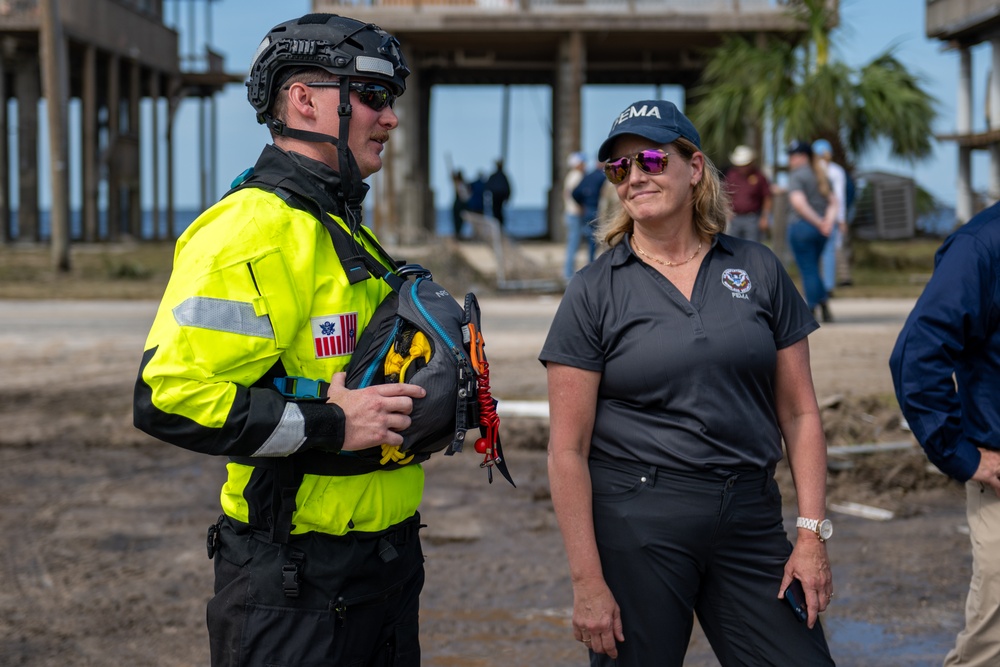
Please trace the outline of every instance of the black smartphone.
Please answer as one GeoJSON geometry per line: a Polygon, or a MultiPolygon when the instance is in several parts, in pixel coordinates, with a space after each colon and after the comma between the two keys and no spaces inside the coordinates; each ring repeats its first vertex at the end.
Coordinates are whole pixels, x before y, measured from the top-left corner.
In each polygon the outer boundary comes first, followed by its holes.
{"type": "Polygon", "coordinates": [[[784,592],[784,598],[788,603],[792,609],[797,619],[802,622],[806,621],[808,616],[803,588],[799,579],[793,579],[791,583],[784,592]]]}

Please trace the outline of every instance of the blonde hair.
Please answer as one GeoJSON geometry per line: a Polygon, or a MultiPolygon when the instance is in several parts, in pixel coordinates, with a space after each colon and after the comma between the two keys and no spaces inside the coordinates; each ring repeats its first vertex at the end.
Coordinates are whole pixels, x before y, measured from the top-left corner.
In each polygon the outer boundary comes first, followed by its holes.
{"type": "MultiPolygon", "coordinates": [[[[723,187],[720,172],[707,155],[702,154],[704,158],[704,167],[701,180],[694,186],[691,194],[692,206],[692,219],[699,237],[710,242],[715,236],[725,230],[728,210],[730,205],[729,196],[723,187]]],[[[626,233],[631,233],[634,229],[634,221],[623,207],[619,207],[618,213],[611,218],[601,220],[594,236],[609,247],[613,247],[622,241],[626,233]]],[[[677,151],[680,158],[688,162],[699,149],[691,142],[683,138],[678,138],[671,144],[677,151]]]]}
{"type": "Polygon", "coordinates": [[[831,193],[831,187],[829,181],[827,169],[827,163],[825,159],[817,155],[812,158],[811,166],[817,181],[819,192],[825,197],[829,197],[831,193]]]}

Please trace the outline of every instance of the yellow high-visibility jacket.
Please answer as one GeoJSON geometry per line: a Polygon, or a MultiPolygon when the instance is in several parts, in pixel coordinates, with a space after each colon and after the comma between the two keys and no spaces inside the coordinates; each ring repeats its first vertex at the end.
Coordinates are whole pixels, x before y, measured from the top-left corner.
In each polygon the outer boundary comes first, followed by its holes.
{"type": "MultiPolygon", "coordinates": [[[[223,511],[232,518],[266,529],[272,509],[274,462],[285,458],[296,462],[301,479],[295,492],[291,534],[315,531],[339,535],[350,531],[379,531],[414,515],[423,492],[423,471],[419,464],[357,473],[310,472],[311,460],[347,460],[351,452],[336,453],[344,443],[344,415],[335,404],[289,400],[272,387],[274,377],[293,376],[326,380],[347,366],[357,338],[390,288],[375,277],[350,285],[325,227],[311,214],[288,205],[279,195],[250,187],[230,194],[205,212],[182,234],[176,245],[172,273],[147,340],[135,392],[134,415],[136,426],[160,439],[194,451],[237,458],[227,464],[228,478],[220,494],[223,511]]],[[[316,200],[326,196],[325,210],[342,210],[335,198],[337,173],[320,163],[268,146],[255,169],[279,169],[316,200]]]]}

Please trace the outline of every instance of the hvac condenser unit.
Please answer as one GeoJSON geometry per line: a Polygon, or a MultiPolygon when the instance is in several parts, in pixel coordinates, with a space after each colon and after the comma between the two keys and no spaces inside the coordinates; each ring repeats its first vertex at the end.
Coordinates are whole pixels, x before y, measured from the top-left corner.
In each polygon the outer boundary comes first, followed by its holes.
{"type": "Polygon", "coordinates": [[[915,231],[915,202],[916,188],[913,179],[880,172],[868,172],[857,176],[859,198],[855,219],[852,226],[853,232],[859,238],[887,240],[913,238],[915,231]]]}

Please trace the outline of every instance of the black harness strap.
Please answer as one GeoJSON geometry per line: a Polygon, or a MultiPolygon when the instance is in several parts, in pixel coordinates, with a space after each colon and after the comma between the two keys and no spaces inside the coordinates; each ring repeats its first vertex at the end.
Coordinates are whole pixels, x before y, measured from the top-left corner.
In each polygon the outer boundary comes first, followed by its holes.
{"type": "Polygon", "coordinates": [[[399,291],[405,279],[397,275],[394,271],[405,264],[394,259],[378,242],[368,230],[359,225],[355,233],[361,235],[375,249],[382,261],[377,258],[352,234],[336,223],[317,201],[300,193],[295,192],[285,186],[284,179],[274,179],[266,175],[251,173],[246,179],[232,188],[225,196],[244,188],[251,187],[274,193],[291,207],[309,213],[321,223],[327,230],[339,259],[351,284],[356,284],[367,279],[369,275],[382,279],[395,291],[399,291]]]}
{"type": "Polygon", "coordinates": [[[295,499],[304,474],[291,458],[283,458],[278,460],[274,470],[275,477],[273,486],[272,501],[272,514],[270,530],[270,542],[286,544],[294,527],[292,523],[292,517],[296,507],[295,499]]]}

